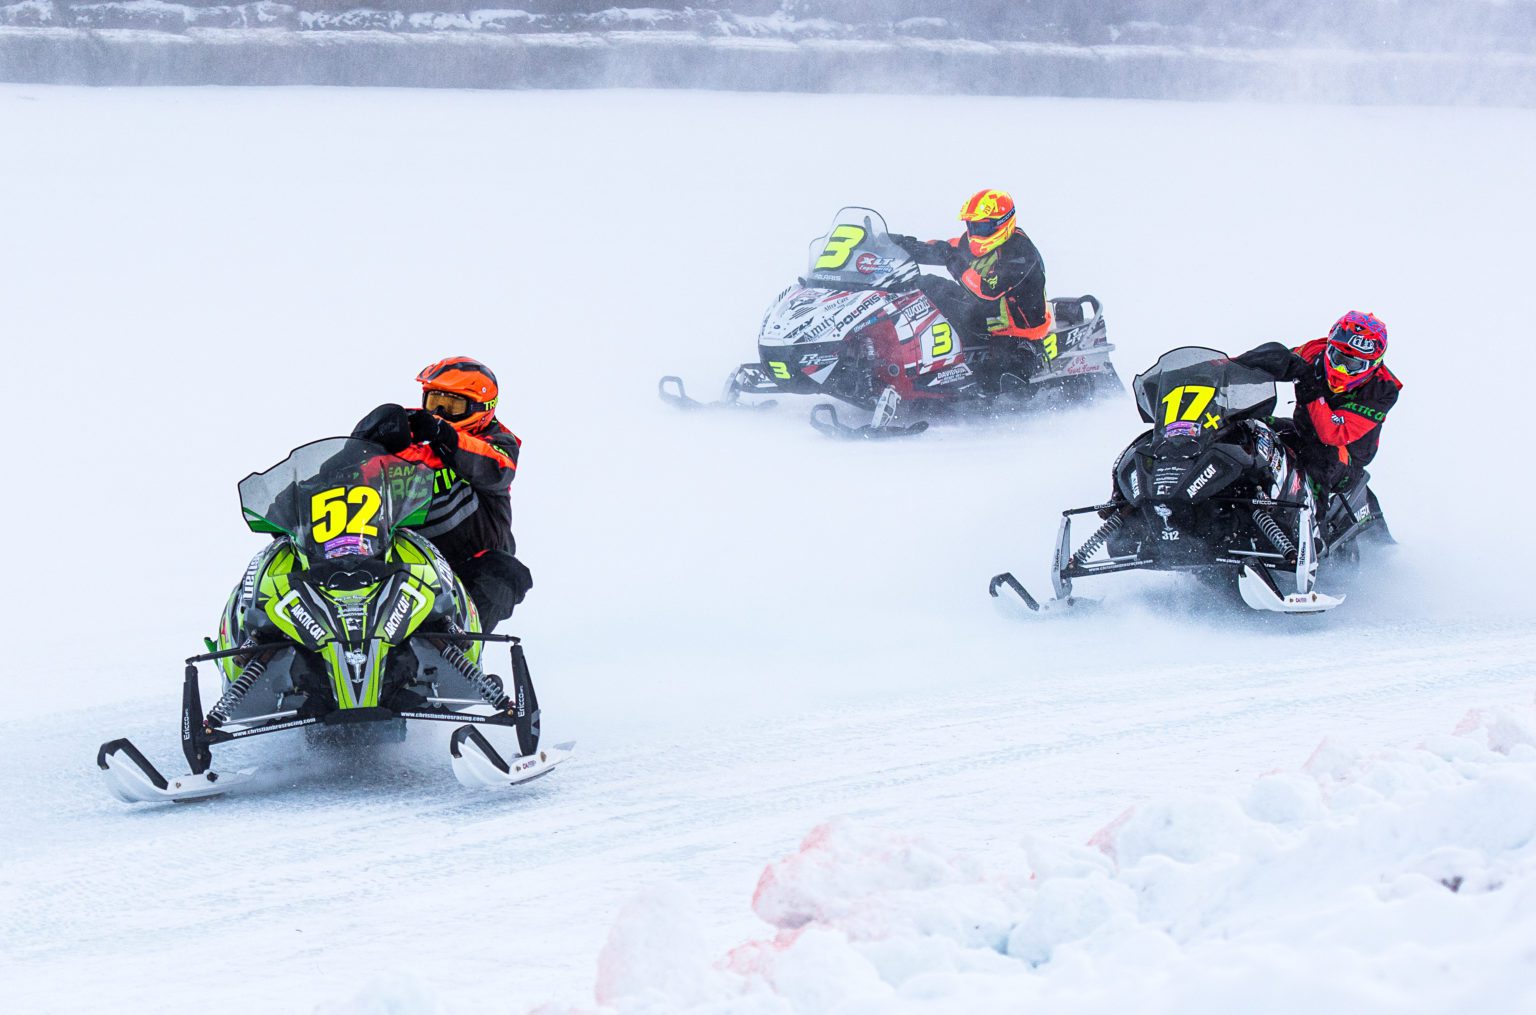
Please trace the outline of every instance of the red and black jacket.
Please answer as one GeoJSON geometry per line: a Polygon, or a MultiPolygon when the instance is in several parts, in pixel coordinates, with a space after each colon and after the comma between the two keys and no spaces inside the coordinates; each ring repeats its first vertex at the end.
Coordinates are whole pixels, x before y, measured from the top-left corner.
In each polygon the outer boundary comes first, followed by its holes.
{"type": "Polygon", "coordinates": [[[1336,393],[1329,388],[1324,375],[1326,339],[1316,339],[1292,351],[1278,343],[1268,343],[1234,358],[1236,362],[1268,374],[1277,380],[1294,382],[1296,403],[1293,419],[1301,441],[1298,450],[1304,469],[1328,489],[1339,488],[1345,480],[1353,481],[1377,453],[1382,425],[1388,412],[1396,402],[1403,384],[1382,364],[1368,381],[1352,390],[1336,393]]]}
{"type": "Polygon", "coordinates": [[[915,259],[922,263],[943,265],[970,294],[988,305],[985,324],[989,334],[1034,340],[1044,339],[1052,327],[1045,296],[1045,274],[1042,257],[1030,238],[1021,230],[1016,229],[1013,235],[999,247],[979,257],[970,255],[967,236],[948,239],[948,247],[938,240],[927,245],[931,253],[917,255],[915,259]]]}
{"type": "Polygon", "coordinates": [[[503,550],[515,554],[515,541],[511,527],[510,485],[515,477],[521,440],[493,417],[474,434],[457,432],[458,446],[443,455],[420,443],[407,448],[400,457],[416,460],[436,469],[433,496],[425,523],[414,528],[433,542],[454,567],[486,550],[503,550]]]}

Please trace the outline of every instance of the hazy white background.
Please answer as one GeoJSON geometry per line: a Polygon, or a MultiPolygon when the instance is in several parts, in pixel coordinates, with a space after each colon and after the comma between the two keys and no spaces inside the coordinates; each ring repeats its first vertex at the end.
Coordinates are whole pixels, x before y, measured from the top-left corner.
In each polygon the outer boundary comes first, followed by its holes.
{"type": "Polygon", "coordinates": [[[407,969],[431,1003],[467,1005],[488,981],[515,1004],[590,1000],[597,955],[622,905],[645,887],[693,898],[711,955],[764,931],[747,906],[760,871],[835,814],[1008,865],[1025,833],[1077,845],[1129,805],[1178,790],[1235,793],[1269,768],[1298,765],[1325,734],[1383,746],[1449,730],[1469,706],[1529,704],[1533,618],[1523,449],[1536,296],[1528,283],[1536,114],[1516,111],[735,94],[277,90],[83,90],[0,86],[0,264],[10,439],[24,466],[8,473],[1,520],[10,534],[0,788],[11,815],[0,838],[1,939],[17,969],[8,987],[26,1009],[191,1004],[216,986],[236,1005],[291,1011],[353,998],[380,968],[407,969]],[[1097,618],[1040,625],[995,613],[985,580],[1006,567],[1043,591],[1058,510],[1102,497],[1112,457],[1140,426],[1129,398],[1083,411],[931,432],[914,443],[836,444],[810,431],[799,402],[766,417],[680,415],[655,400],[656,376],[681,372],[702,395],[753,352],[757,321],[839,205],[870,204],[900,232],[951,236],[961,201],[983,185],[1012,189],[1056,294],[1098,294],[1125,378],[1181,343],[1228,349],[1316,337],[1347,308],[1376,311],[1392,329],[1391,366],[1407,384],[1372,472],[1399,546],[1337,612],[1322,618],[1261,618],[1199,601],[1191,584],[1138,576],[1079,586],[1108,600],[1097,618]],[[91,763],[101,740],[129,734],[160,764],[174,765],[181,657],[195,651],[259,539],[240,525],[234,483],[304,441],[343,431],[380,400],[414,400],[417,369],[452,353],[485,359],[503,380],[501,418],[525,439],[514,526],[537,585],[508,628],[525,638],[550,737],[580,739],[577,760],[523,794],[467,794],[450,777],[442,730],[423,731],[379,762],[298,763],[301,742],[276,736],[240,749],[281,774],[270,790],[204,807],[132,811],[105,797],[91,763]]]}

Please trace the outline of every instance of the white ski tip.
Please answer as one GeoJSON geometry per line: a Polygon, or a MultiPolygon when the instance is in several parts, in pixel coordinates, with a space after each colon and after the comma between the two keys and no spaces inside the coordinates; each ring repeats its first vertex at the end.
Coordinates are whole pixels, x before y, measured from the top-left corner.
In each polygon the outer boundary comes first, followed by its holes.
{"type": "Polygon", "coordinates": [[[210,771],[199,775],[187,774],[166,779],[126,738],[103,745],[98,754],[97,762],[111,794],[124,803],[182,801],[218,796],[252,776],[254,769],[225,774],[210,771]]]}
{"type": "Polygon", "coordinates": [[[1335,597],[1316,592],[1280,595],[1270,582],[1248,565],[1243,565],[1238,582],[1240,593],[1244,601],[1250,608],[1261,611],[1299,614],[1324,612],[1332,609],[1344,602],[1345,596],[1335,597]]]}
{"type": "Polygon", "coordinates": [[[575,741],[540,748],[532,754],[505,761],[485,736],[475,726],[464,726],[455,731],[451,744],[452,763],[455,776],[462,785],[473,788],[517,785],[543,776],[570,756],[575,746],[575,741]]]}

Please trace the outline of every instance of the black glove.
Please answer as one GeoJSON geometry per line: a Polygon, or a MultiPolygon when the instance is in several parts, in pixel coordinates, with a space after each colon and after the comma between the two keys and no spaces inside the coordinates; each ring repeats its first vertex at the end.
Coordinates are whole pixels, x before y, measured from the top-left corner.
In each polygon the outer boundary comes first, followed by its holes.
{"type": "Polygon", "coordinates": [[[927,244],[912,236],[900,234],[888,234],[891,241],[915,259],[927,244]]]}
{"type": "Polygon", "coordinates": [[[412,442],[413,427],[406,410],[401,405],[385,403],[374,409],[357,424],[352,433],[353,437],[372,441],[382,446],[387,452],[394,454],[403,450],[412,442]]]}
{"type": "Polygon", "coordinates": [[[413,409],[408,414],[409,428],[414,441],[428,444],[445,465],[451,465],[451,460],[458,447],[458,434],[455,428],[440,416],[423,409],[413,409]]]}
{"type": "Polygon", "coordinates": [[[514,556],[510,556],[503,561],[503,573],[514,590],[514,603],[520,605],[533,585],[533,581],[530,569],[514,556]]]}

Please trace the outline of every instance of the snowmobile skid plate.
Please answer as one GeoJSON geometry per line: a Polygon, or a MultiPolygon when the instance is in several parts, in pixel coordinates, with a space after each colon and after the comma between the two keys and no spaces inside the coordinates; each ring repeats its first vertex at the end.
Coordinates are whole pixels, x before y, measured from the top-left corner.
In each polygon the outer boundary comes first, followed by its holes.
{"type": "Polygon", "coordinates": [[[663,401],[678,408],[688,410],[711,409],[732,409],[752,411],[770,409],[777,404],[773,399],[757,402],[739,402],[736,397],[743,392],[753,394],[759,392],[734,386],[730,389],[730,397],[714,402],[701,402],[688,395],[681,377],[672,375],[661,377],[658,383],[658,394],[663,401]]]}
{"type": "Polygon", "coordinates": [[[1246,564],[1241,569],[1238,580],[1238,587],[1243,600],[1252,609],[1263,611],[1295,614],[1322,613],[1339,605],[1345,600],[1344,596],[1335,597],[1316,592],[1282,594],[1264,565],[1257,566],[1246,564]]]}
{"type": "Polygon", "coordinates": [[[548,774],[554,767],[570,757],[576,741],[535,749],[531,754],[506,761],[480,730],[467,724],[454,731],[450,745],[454,773],[459,782],[466,787],[498,787],[524,783],[548,774]]]}
{"type": "Polygon", "coordinates": [[[888,424],[882,426],[868,425],[853,427],[843,423],[837,416],[836,408],[830,404],[823,403],[813,407],[810,416],[810,423],[817,430],[825,435],[842,439],[878,439],[916,436],[928,429],[928,422],[921,420],[905,426],[888,424]]]}
{"type": "Polygon", "coordinates": [[[251,777],[255,770],[251,769],[229,773],[205,772],[201,774],[187,774],[166,779],[128,739],[124,738],[104,743],[98,751],[97,763],[113,796],[126,803],[196,800],[218,796],[251,777]]]}

